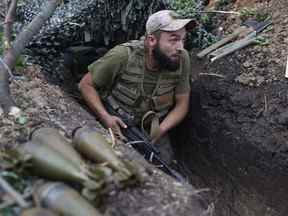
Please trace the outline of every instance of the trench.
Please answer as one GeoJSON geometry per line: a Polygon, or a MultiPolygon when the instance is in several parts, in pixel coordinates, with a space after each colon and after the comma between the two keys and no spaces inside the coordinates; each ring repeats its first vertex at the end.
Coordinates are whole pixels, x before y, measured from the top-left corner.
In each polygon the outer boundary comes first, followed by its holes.
{"type": "MultiPolygon", "coordinates": [[[[275,165],[270,165],[278,161],[270,155],[273,154],[264,147],[258,146],[253,143],[257,137],[246,136],[238,127],[237,123],[233,122],[233,119],[242,112],[248,112],[245,107],[239,107],[239,113],[233,112],[231,108],[227,112],[222,112],[223,107],[229,107],[229,102],[227,98],[231,97],[237,92],[246,96],[246,90],[241,87],[231,84],[229,80],[234,78],[232,76],[224,79],[216,77],[197,76],[193,78],[189,114],[185,119],[176,129],[171,132],[172,138],[172,146],[175,152],[176,158],[179,165],[179,171],[184,177],[188,178],[190,183],[197,188],[208,188],[202,194],[205,199],[215,207],[215,216],[282,216],[287,215],[288,209],[286,205],[286,201],[288,197],[288,188],[286,185],[287,175],[284,170],[274,169],[275,165]],[[228,91],[229,95],[225,95],[228,91]]],[[[237,62],[222,61],[219,67],[212,66],[213,70],[206,67],[204,63],[194,59],[192,68],[196,68],[199,73],[216,72],[221,74],[225,70],[231,71],[231,67],[239,67],[237,62]]],[[[62,85],[65,91],[76,94],[76,87],[80,76],[75,79],[68,81],[67,79],[76,76],[71,76],[71,70],[66,70],[66,80],[69,85],[62,85]]],[[[76,99],[80,105],[85,107],[84,101],[76,99]]],[[[264,142],[266,137],[261,137],[259,142],[264,142]]],[[[261,128],[261,124],[256,123],[256,127],[261,128]]],[[[286,166],[283,162],[282,167],[286,166]]]]}
{"type": "MultiPolygon", "coordinates": [[[[260,135],[263,128],[268,127],[261,120],[265,115],[252,122],[257,132],[255,136],[242,129],[249,130],[250,126],[245,125],[251,120],[245,118],[252,118],[247,107],[247,98],[254,100],[257,95],[257,91],[252,91],[233,83],[234,75],[238,73],[239,63],[236,58],[221,61],[215,65],[207,66],[206,62],[202,62],[192,57],[192,69],[198,73],[192,75],[192,86],[189,113],[183,122],[171,132],[172,138],[172,144],[178,164],[179,171],[196,188],[207,188],[201,195],[216,208],[214,216],[286,216],[288,212],[286,202],[288,196],[286,155],[281,152],[277,152],[274,147],[267,148],[274,140],[266,140],[271,131],[267,131],[264,135],[260,135]],[[222,74],[224,78],[213,76],[200,76],[201,73],[222,74]],[[235,121],[240,115],[245,124],[235,121]],[[237,108],[233,107],[233,100],[237,101],[237,108]]],[[[64,59],[58,58],[60,62],[57,70],[63,72],[61,77],[51,77],[51,73],[47,75],[47,79],[62,86],[63,90],[74,96],[79,105],[87,108],[81,98],[77,89],[77,84],[82,75],[77,74],[66,67],[64,59]]],[[[279,92],[279,88],[273,91],[279,92]]],[[[259,101],[259,106],[263,105],[259,101]]]]}
{"type": "MultiPolygon", "coordinates": [[[[276,125],[270,127],[267,122],[263,123],[265,118],[271,120],[275,114],[267,114],[254,120],[250,115],[251,109],[243,102],[252,96],[254,105],[259,103],[257,94],[264,89],[253,90],[234,84],[234,74],[238,74],[240,67],[236,57],[234,60],[224,60],[215,65],[207,66],[207,62],[203,62],[193,59],[195,69],[200,73],[215,73],[228,75],[224,78],[199,76],[192,84],[189,115],[180,126],[173,131],[173,146],[178,160],[182,164],[183,172],[189,176],[191,184],[199,188],[210,188],[205,197],[215,205],[215,215],[220,216],[274,216],[287,215],[288,211],[286,203],[287,198],[287,153],[276,148],[274,137],[279,138],[276,133],[282,130],[276,125]],[[235,108],[232,98],[241,101],[242,105],[235,108]],[[245,124],[234,120],[243,114],[245,124]]],[[[278,89],[273,84],[266,87],[272,95],[274,91],[278,92],[285,87],[285,83],[277,83],[278,89]]]]}
{"type": "MultiPolygon", "coordinates": [[[[241,65],[234,54],[231,58],[226,58],[213,65],[192,58],[192,72],[193,78],[189,113],[185,120],[172,132],[173,146],[181,173],[188,178],[191,184],[197,188],[209,188],[202,194],[209,202],[215,204],[215,216],[288,216],[288,208],[285,202],[288,198],[287,173],[287,150],[281,143],[288,135],[283,136],[282,140],[277,141],[281,133],[286,130],[288,123],[288,113],[284,112],[288,101],[287,97],[274,101],[274,110],[268,111],[262,110],[263,104],[263,92],[272,98],[279,94],[286,95],[286,83],[277,83],[269,85],[262,89],[251,89],[234,83],[234,79],[240,72],[241,65]],[[283,112],[283,121],[286,125],[282,128],[275,126],[273,116],[283,112]],[[200,73],[220,74],[226,78],[214,76],[200,76],[200,73]]],[[[102,48],[90,51],[79,59],[80,62],[85,61],[80,68],[68,68],[63,66],[72,59],[64,57],[62,51],[69,46],[69,41],[61,47],[55,48],[56,52],[49,55],[39,56],[37,52],[31,61],[43,65],[43,70],[47,75],[49,81],[60,86],[77,100],[81,106],[85,107],[77,89],[77,83],[83,74],[77,72],[92,61],[90,54],[94,57],[101,56],[106,50],[102,48]]],[[[37,47],[33,50],[42,50],[37,47]]]]}

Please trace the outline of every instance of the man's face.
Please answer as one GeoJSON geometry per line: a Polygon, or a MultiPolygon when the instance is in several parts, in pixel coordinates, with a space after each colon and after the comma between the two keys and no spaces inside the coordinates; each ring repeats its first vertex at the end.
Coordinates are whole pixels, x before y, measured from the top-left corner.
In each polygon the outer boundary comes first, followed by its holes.
{"type": "Polygon", "coordinates": [[[180,30],[172,32],[161,32],[156,45],[153,50],[153,56],[158,63],[159,65],[162,69],[166,69],[170,71],[175,71],[179,68],[180,64],[180,59],[181,51],[184,47],[184,40],[186,35],[186,31],[185,28],[180,29],[180,30]]]}

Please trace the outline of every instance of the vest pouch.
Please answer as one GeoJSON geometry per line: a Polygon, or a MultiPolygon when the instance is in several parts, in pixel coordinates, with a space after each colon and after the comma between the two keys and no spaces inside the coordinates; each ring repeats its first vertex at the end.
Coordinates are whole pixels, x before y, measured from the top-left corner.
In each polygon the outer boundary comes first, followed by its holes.
{"type": "Polygon", "coordinates": [[[170,109],[173,106],[174,102],[174,92],[172,91],[173,92],[164,95],[152,97],[153,104],[156,111],[161,111],[170,109]]]}
{"type": "Polygon", "coordinates": [[[115,99],[120,101],[124,104],[131,106],[135,106],[136,105],[138,100],[140,96],[140,93],[138,89],[135,89],[129,88],[125,86],[120,82],[119,81],[115,87],[112,91],[112,95],[113,95],[115,99]]]}
{"type": "Polygon", "coordinates": [[[163,95],[171,93],[172,92],[173,94],[176,86],[174,83],[164,83],[166,84],[161,84],[159,85],[159,89],[157,90],[157,94],[159,95],[163,95]]]}
{"type": "Polygon", "coordinates": [[[181,78],[181,73],[175,73],[169,72],[161,75],[161,80],[160,84],[170,84],[177,85],[178,81],[179,82],[181,78]]]}
{"type": "Polygon", "coordinates": [[[161,75],[161,77],[158,88],[157,93],[158,96],[166,94],[165,95],[170,93],[174,91],[180,80],[181,74],[177,73],[173,73],[169,72],[171,73],[166,73],[161,75]]]}

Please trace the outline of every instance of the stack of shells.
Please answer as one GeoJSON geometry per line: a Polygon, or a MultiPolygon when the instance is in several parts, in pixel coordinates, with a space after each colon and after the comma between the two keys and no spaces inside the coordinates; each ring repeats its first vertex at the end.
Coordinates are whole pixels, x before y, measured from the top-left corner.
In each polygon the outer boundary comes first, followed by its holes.
{"type": "Polygon", "coordinates": [[[137,165],[130,161],[125,160],[117,156],[111,145],[103,135],[96,130],[85,128],[81,128],[77,129],[73,136],[72,143],[56,129],[52,128],[40,128],[33,132],[30,140],[24,144],[19,146],[17,150],[19,158],[29,164],[28,168],[32,174],[43,178],[49,181],[57,181],[50,183],[46,183],[37,187],[34,194],[35,199],[39,206],[53,210],[59,214],[75,216],[86,215],[100,215],[89,203],[81,204],[87,202],[83,197],[90,200],[99,199],[98,194],[104,190],[106,185],[114,183],[122,186],[126,184],[130,185],[132,183],[141,182],[146,176],[146,172],[137,165]],[[63,183],[69,183],[82,185],[82,197],[73,189],[63,183]],[[71,208],[67,208],[67,204],[72,205],[71,208]],[[94,211],[98,214],[88,214],[94,211]],[[86,210],[81,210],[84,205],[86,210]],[[79,207],[81,211],[75,210],[79,207]],[[83,158],[89,159],[89,162],[83,158]]]}

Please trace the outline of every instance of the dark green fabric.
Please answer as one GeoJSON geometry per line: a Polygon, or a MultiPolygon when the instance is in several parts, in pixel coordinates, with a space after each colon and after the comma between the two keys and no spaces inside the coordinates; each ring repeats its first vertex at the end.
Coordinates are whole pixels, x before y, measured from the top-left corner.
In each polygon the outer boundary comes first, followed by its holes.
{"type": "MultiPolygon", "coordinates": [[[[89,65],[88,69],[92,74],[94,84],[96,88],[99,88],[105,91],[109,91],[111,89],[115,79],[125,68],[128,60],[128,48],[124,46],[118,45],[109,51],[107,54],[90,65],[89,65]]],[[[176,88],[176,94],[184,94],[190,91],[190,84],[189,77],[191,72],[190,65],[190,61],[189,56],[186,51],[183,53],[184,63],[182,67],[183,71],[181,81],[176,88]]],[[[143,85],[146,94],[150,94],[152,93],[161,72],[149,71],[145,70],[145,77],[143,85]]]]}
{"type": "Polygon", "coordinates": [[[92,73],[93,81],[96,88],[99,88],[105,90],[110,90],[115,79],[118,73],[125,69],[128,59],[128,52],[126,47],[120,46],[116,46],[116,47],[112,49],[101,58],[94,62],[92,64],[88,66],[88,70],[92,73]]]}

